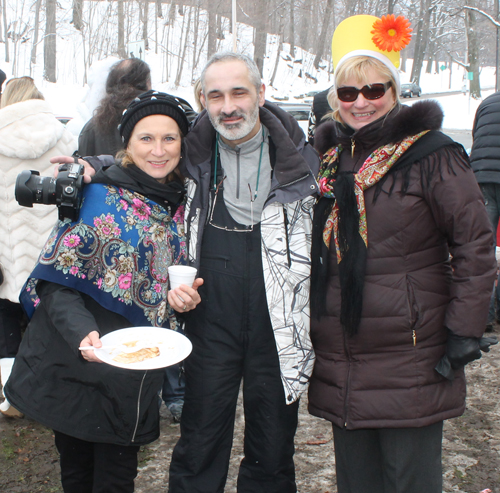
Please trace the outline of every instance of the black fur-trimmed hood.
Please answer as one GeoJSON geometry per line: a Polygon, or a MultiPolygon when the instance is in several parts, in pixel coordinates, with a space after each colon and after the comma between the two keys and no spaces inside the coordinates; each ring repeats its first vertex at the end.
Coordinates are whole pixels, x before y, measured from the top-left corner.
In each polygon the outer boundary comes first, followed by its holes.
{"type": "Polygon", "coordinates": [[[355,132],[350,128],[333,121],[326,122],[317,127],[314,141],[316,150],[322,154],[332,147],[342,143],[349,144],[351,139],[378,142],[383,134],[384,144],[400,142],[405,137],[419,133],[425,130],[440,130],[444,116],[441,106],[435,101],[429,100],[427,101],[420,101],[411,106],[401,105],[396,106],[390,113],[355,132]]]}

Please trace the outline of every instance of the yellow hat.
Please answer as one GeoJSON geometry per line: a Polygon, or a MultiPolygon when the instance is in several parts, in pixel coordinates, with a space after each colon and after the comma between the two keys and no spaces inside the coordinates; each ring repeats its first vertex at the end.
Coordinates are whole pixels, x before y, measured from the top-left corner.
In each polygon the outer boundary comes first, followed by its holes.
{"type": "Polygon", "coordinates": [[[376,58],[388,67],[399,86],[399,74],[400,56],[399,51],[407,45],[411,38],[410,22],[402,16],[395,17],[391,14],[380,18],[369,15],[362,15],[352,16],[344,20],[337,26],[332,39],[332,60],[335,71],[348,59],[357,56],[368,56],[376,58]]]}

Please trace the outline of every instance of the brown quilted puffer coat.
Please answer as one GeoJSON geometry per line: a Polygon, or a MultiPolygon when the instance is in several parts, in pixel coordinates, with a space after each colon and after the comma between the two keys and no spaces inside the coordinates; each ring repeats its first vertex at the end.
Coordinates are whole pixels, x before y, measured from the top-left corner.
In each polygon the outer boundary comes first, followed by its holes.
{"type": "MultiPolygon", "coordinates": [[[[492,233],[479,188],[464,153],[454,145],[447,145],[409,167],[409,174],[396,173],[384,182],[377,200],[373,202],[376,185],[365,191],[368,235],[367,259],[361,322],[356,336],[346,337],[340,323],[340,288],[335,251],[330,247],[326,315],[312,320],[311,337],[317,358],[309,389],[309,412],[348,429],[419,427],[462,414],[465,408],[466,384],[463,370],[456,370],[454,382],[447,381],[433,369],[444,354],[448,328],[459,335],[479,337],[483,334],[496,267],[492,244],[492,233]],[[404,177],[409,188],[402,192],[404,177]]],[[[345,150],[341,155],[339,169],[357,171],[371,152],[381,146],[427,129],[439,130],[443,113],[435,102],[421,102],[409,107],[396,108],[386,117],[350,135],[340,132],[337,123],[326,123],[316,130],[316,147],[321,154],[341,141],[345,150]],[[356,145],[351,157],[351,141],[356,145]]]]}

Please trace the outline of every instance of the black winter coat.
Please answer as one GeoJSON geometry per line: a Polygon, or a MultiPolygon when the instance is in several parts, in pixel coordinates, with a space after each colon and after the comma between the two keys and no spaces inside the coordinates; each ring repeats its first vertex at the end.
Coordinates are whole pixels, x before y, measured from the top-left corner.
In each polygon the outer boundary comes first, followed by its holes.
{"type": "Polygon", "coordinates": [[[102,336],[112,331],[131,326],[127,319],[102,307],[90,297],[75,290],[54,283],[44,282],[37,287],[41,301],[34,314],[23,340],[10,377],[5,389],[5,393],[10,403],[29,417],[55,430],[88,442],[112,443],[120,445],[138,445],[150,443],[159,437],[159,411],[158,392],[163,385],[164,370],[146,371],[120,369],[106,364],[89,362],[83,359],[78,348],[80,343],[89,332],[97,330],[102,336]]]}
{"type": "Polygon", "coordinates": [[[115,129],[110,135],[99,131],[96,127],[95,119],[91,118],[85,125],[81,131],[78,140],[78,154],[81,156],[111,155],[115,156],[117,152],[123,149],[123,144],[118,129],[115,129]]]}
{"type": "MultiPolygon", "coordinates": [[[[91,297],[76,290],[52,282],[38,282],[37,291],[41,300],[31,320],[16,357],[11,376],[5,388],[5,394],[13,406],[28,416],[55,430],[86,441],[124,445],[140,445],[152,442],[159,437],[159,394],[164,378],[164,369],[146,371],[121,369],[102,363],[95,363],[84,360],[78,348],[82,340],[92,331],[98,331],[101,337],[106,334],[132,325],[125,317],[104,308],[91,297]]],[[[98,173],[94,181],[102,183],[112,183],[138,192],[173,209],[182,199],[184,191],[181,183],[160,184],[137,168],[125,168],[113,166],[98,173]],[[159,195],[172,199],[172,204],[157,200],[159,195]]]]}
{"type": "Polygon", "coordinates": [[[473,136],[473,144],[470,159],[472,167],[478,183],[495,183],[500,184],[500,90],[486,98],[480,105],[476,113],[472,134],[473,136]]]}

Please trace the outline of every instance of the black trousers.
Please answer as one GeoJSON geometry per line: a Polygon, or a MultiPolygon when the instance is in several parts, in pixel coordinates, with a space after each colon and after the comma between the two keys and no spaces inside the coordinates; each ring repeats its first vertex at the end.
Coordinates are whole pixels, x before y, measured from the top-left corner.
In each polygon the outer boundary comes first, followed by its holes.
{"type": "Polygon", "coordinates": [[[55,443],[60,455],[61,477],[62,486],[65,493],[134,493],[134,482],[137,472],[139,446],[124,446],[112,444],[88,442],[61,433],[54,430],[55,438],[55,443]]]}
{"type": "MultiPolygon", "coordinates": [[[[205,281],[200,291],[202,301],[195,310],[186,316],[186,334],[193,342],[193,351],[185,362],[186,387],[180,438],[173,452],[170,470],[169,493],[220,493],[224,491],[232,443],[237,399],[242,379],[245,420],[244,457],[240,466],[237,485],[238,493],[296,493],[293,457],[298,414],[298,401],[287,406],[281,376],[275,339],[269,315],[262,269],[260,228],[257,224],[251,233],[226,232],[211,226],[206,227],[203,240],[200,275],[205,281]]],[[[227,224],[229,220],[222,209],[223,216],[214,215],[219,224],[227,224]]]]}
{"type": "Polygon", "coordinates": [[[346,430],[333,425],[338,493],[442,493],[442,465],[441,458],[443,421],[421,428],[346,430]]]}
{"type": "Polygon", "coordinates": [[[26,320],[22,309],[20,303],[14,303],[7,299],[0,299],[0,358],[11,358],[15,357],[18,351],[21,340],[21,335],[22,331],[26,326],[26,320]]]}

